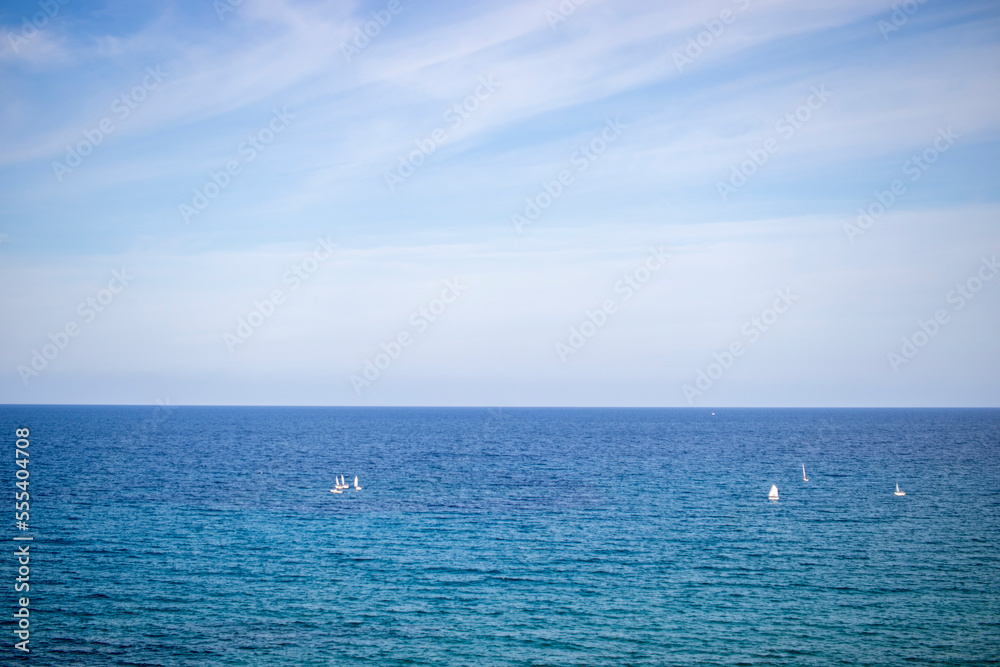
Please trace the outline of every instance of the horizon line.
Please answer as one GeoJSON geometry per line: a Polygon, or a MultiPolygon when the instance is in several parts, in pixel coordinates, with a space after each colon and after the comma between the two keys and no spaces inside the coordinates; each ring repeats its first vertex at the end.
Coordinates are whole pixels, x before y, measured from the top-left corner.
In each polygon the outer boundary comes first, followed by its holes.
{"type": "Polygon", "coordinates": [[[267,404],[219,404],[119,403],[0,403],[0,408],[53,407],[130,407],[171,408],[320,408],[343,409],[495,409],[522,410],[540,409],[593,410],[701,410],[705,411],[720,410],[999,410],[1000,406],[798,406],[598,406],[576,405],[516,405],[512,406],[488,405],[340,405],[305,404],[297,405],[267,404]]]}

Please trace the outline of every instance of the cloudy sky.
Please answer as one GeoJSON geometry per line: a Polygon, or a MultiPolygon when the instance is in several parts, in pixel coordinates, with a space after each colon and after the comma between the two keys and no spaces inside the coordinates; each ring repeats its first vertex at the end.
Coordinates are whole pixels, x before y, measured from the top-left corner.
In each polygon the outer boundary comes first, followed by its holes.
{"type": "Polygon", "coordinates": [[[0,403],[587,406],[1000,406],[1000,280],[995,262],[1000,249],[1000,7],[994,1],[789,1],[514,0],[505,3],[271,0],[160,2],[35,0],[3,3],[0,52],[0,403]]]}

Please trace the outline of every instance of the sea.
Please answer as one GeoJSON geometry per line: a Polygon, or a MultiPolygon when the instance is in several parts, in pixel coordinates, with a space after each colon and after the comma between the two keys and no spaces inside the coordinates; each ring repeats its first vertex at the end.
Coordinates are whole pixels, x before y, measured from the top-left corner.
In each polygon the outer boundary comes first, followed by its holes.
{"type": "Polygon", "coordinates": [[[0,564],[3,609],[0,664],[7,665],[973,665],[1000,664],[1000,409],[578,409],[7,406],[0,406],[5,548],[0,564]],[[23,531],[15,526],[16,428],[29,428],[30,519],[23,531]],[[30,653],[15,649],[19,596],[30,597],[30,653]],[[30,593],[15,593],[16,547],[30,547],[30,593]],[[353,486],[341,494],[330,493],[340,475],[353,486]],[[780,500],[767,500],[772,483],[780,500]]]}

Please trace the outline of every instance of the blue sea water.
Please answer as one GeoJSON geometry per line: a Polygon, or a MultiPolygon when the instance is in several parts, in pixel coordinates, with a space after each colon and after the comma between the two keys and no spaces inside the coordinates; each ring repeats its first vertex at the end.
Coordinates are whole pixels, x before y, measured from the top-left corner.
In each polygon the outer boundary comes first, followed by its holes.
{"type": "MultiPolygon", "coordinates": [[[[645,410],[607,409],[198,408],[0,406],[0,432],[10,441],[0,466],[7,488],[14,490],[14,428],[31,428],[31,655],[16,655],[10,614],[0,649],[3,664],[62,665],[683,665],[990,664],[1000,660],[1000,410],[645,410]],[[329,492],[339,474],[359,478],[363,491],[329,492]],[[772,482],[780,488],[780,501],[765,498],[772,482]],[[893,496],[897,481],[907,496],[893,496]]],[[[14,558],[2,558],[4,609],[14,610],[14,558]]],[[[5,540],[13,553],[13,492],[5,540]]]]}

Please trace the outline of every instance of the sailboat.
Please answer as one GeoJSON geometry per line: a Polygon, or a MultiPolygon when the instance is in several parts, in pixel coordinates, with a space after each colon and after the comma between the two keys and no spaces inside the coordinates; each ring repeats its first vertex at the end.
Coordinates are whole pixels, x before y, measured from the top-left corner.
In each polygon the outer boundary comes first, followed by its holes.
{"type": "Polygon", "coordinates": [[[339,494],[343,492],[344,489],[349,488],[347,485],[342,483],[342,479],[339,477],[334,478],[336,481],[334,489],[331,489],[330,492],[339,494]]]}
{"type": "Polygon", "coordinates": [[[778,500],[779,498],[778,490],[776,485],[772,484],[771,488],[768,495],[768,500],[778,500]]]}
{"type": "Polygon", "coordinates": [[[895,496],[904,496],[907,494],[906,493],[900,490],[899,487],[898,483],[896,483],[896,489],[894,493],[895,496]]]}
{"type": "Polygon", "coordinates": [[[357,475],[356,477],[355,475],[354,482],[354,490],[359,491],[363,488],[359,486],[357,475]]]}
{"type": "Polygon", "coordinates": [[[802,465],[803,477],[803,481],[809,481],[809,479],[807,475],[805,470],[804,463],[802,465]]]}

